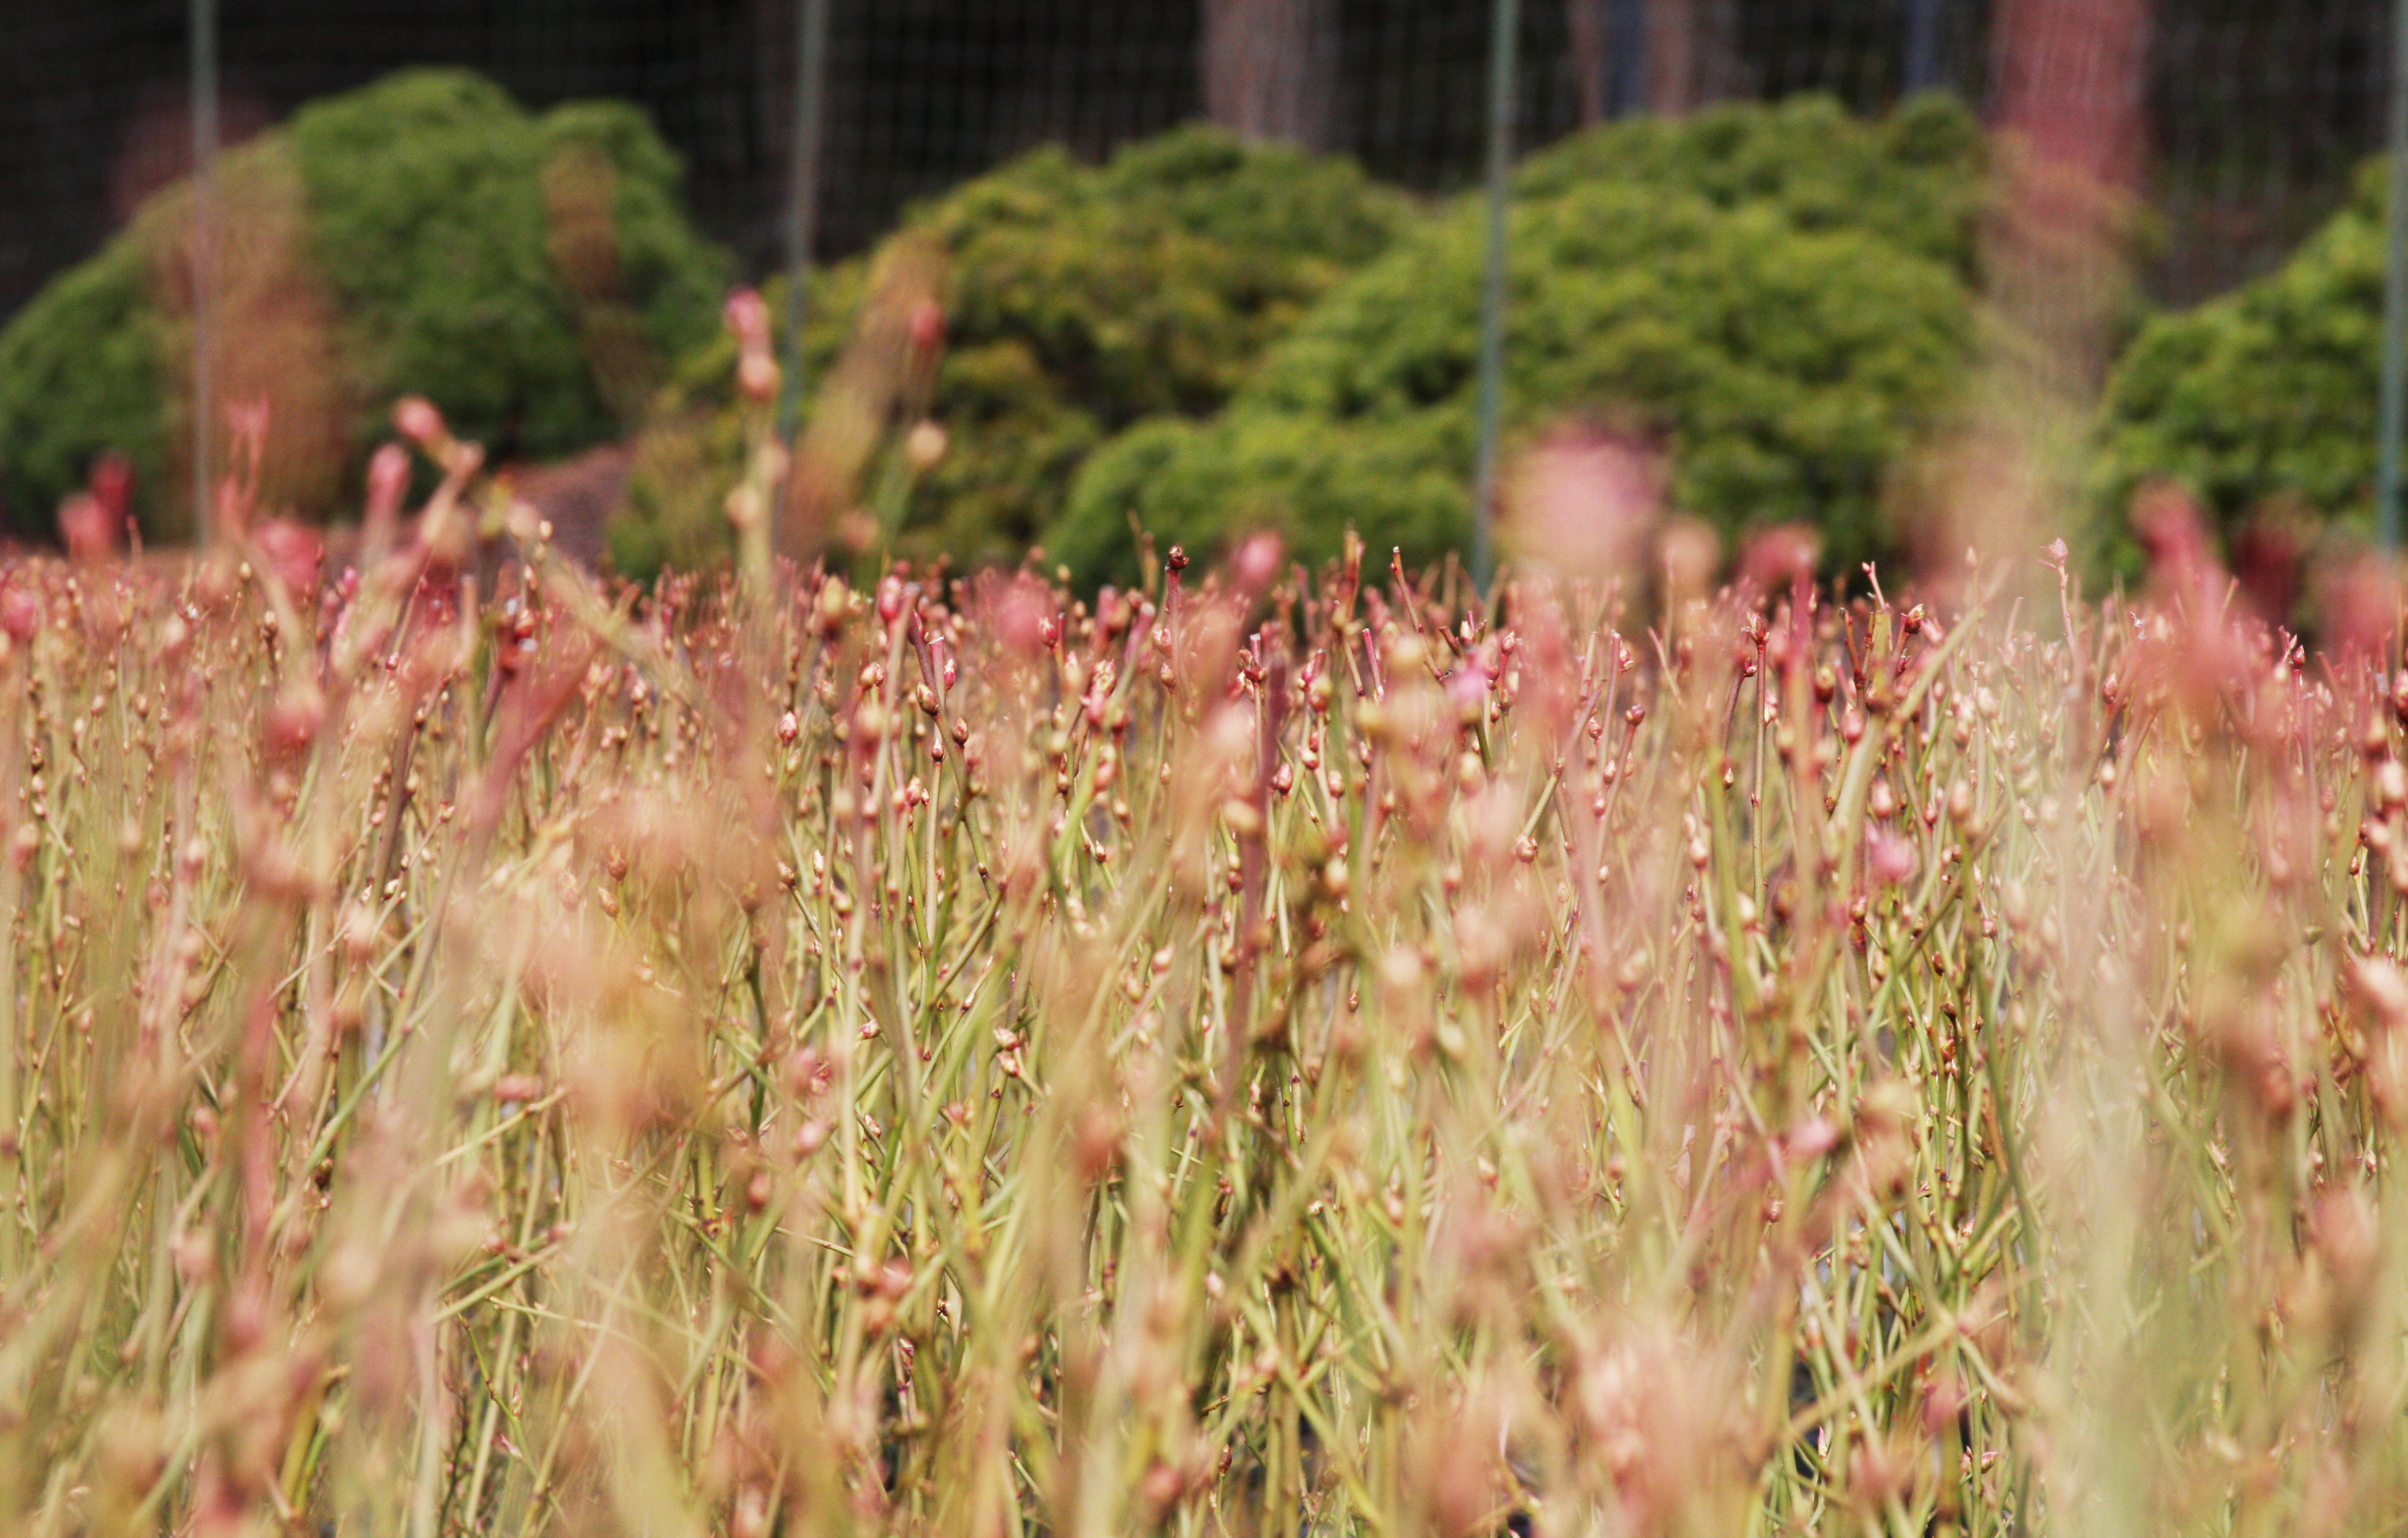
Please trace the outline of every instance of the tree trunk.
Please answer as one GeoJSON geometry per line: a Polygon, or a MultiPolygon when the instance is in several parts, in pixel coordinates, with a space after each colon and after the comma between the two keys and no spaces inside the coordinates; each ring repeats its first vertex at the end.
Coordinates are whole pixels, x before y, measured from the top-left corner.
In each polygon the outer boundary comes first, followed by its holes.
{"type": "MultiPolygon", "coordinates": [[[[1973,410],[1949,482],[1935,496],[1922,544],[1933,577],[1958,572],[1967,548],[2027,556],[2060,531],[2070,509],[2080,507],[2078,447],[2091,422],[2117,313],[2129,302],[2131,206],[2145,155],[2144,93],[2150,0],[2000,0],[1992,13],[1993,115],[2003,140],[1983,254],[1985,299],[2000,321],[1982,371],[1968,394],[1973,410]]],[[[2022,597],[2045,593],[2036,574],[2022,597]]]]}
{"type": "Polygon", "coordinates": [[[1573,60],[1581,121],[1585,124],[1607,120],[1610,111],[1611,94],[1608,34],[1610,0],[1566,0],[1568,38],[1573,60]]]}
{"type": "Polygon", "coordinates": [[[1205,113],[1210,120],[1251,139],[1283,141],[1318,150],[1330,147],[1337,68],[1336,0],[1203,0],[1202,75],[1205,113]]]}
{"type": "Polygon", "coordinates": [[[1651,0],[1566,0],[1569,40],[1573,58],[1583,123],[1619,119],[1640,109],[1644,104],[1647,64],[1647,9],[1651,0]]]}
{"type": "Polygon", "coordinates": [[[1650,112],[1675,117],[1739,93],[1743,85],[1737,50],[1736,0],[1644,0],[1645,93],[1650,112]]]}
{"type": "Polygon", "coordinates": [[[2045,357],[2065,373],[2068,388],[2087,387],[2103,367],[2107,319],[2128,279],[2128,201],[2138,185],[2145,150],[2144,108],[2150,11],[2145,0],[2003,0],[1996,15],[1996,120],[2011,145],[2000,219],[1993,233],[1988,276],[2003,306],[2043,340],[2045,357]]]}
{"type": "Polygon", "coordinates": [[[2137,178],[2143,148],[2143,107],[2150,18],[2147,0],[2000,0],[1995,21],[1997,114],[2000,125],[2019,137],[2035,159],[2085,175],[2106,187],[2129,188],[2137,178]]]}

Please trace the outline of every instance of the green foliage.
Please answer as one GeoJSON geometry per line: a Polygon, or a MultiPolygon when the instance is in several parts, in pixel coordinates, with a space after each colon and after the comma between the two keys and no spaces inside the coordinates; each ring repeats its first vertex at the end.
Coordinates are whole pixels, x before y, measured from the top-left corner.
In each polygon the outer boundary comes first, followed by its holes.
{"type": "MultiPolygon", "coordinates": [[[[1598,129],[1535,158],[1518,173],[1511,232],[1508,426],[1517,438],[1570,411],[1644,420],[1663,432],[1674,454],[1676,502],[1727,528],[1795,519],[1820,523],[1833,560],[1850,563],[1885,550],[1885,504],[1892,473],[1950,414],[1973,336],[1971,271],[1983,182],[1983,139],[1964,110],[1941,100],[1917,101],[1876,125],[1811,98],[1774,107],[1729,106],[1681,121],[1641,121],[1598,129]]],[[[1418,562],[1457,544],[1468,532],[1484,209],[1468,198],[1325,298],[1211,423],[1144,423],[1092,459],[1046,545],[1089,582],[1133,575],[1132,520],[1161,537],[1206,548],[1240,527],[1275,526],[1308,558],[1333,554],[1347,525],[1418,562]]]]}
{"type": "Polygon", "coordinates": [[[1684,119],[1637,118],[1581,135],[1532,158],[1514,173],[1515,196],[1539,201],[1557,198],[1589,182],[1610,180],[1697,196],[1723,209],[1770,203],[1798,230],[1857,229],[1971,276],[1976,253],[1976,226],[1986,200],[1985,135],[1976,118],[1952,96],[1930,93],[1905,101],[1885,120],[1869,124],[1828,97],[1809,95],[1776,104],[1727,104],[1684,119]]]}
{"type": "Polygon", "coordinates": [[[710,335],[724,278],[723,261],[686,223],[674,199],[681,166],[638,108],[619,102],[573,103],[534,118],[491,83],[463,72],[414,72],[303,110],[291,128],[310,193],[317,263],[354,325],[371,414],[396,390],[426,391],[466,434],[490,441],[509,434],[529,456],[555,456],[609,436],[619,426],[589,348],[594,323],[558,250],[566,201],[590,192],[609,199],[616,301],[641,315],[647,335],[666,352],[689,349],[710,335]]]}
{"type": "Polygon", "coordinates": [[[2120,513],[2142,484],[2157,477],[2185,484],[2228,527],[2261,506],[2289,504],[2317,514],[2366,520],[2371,506],[2385,260],[2382,167],[2379,163],[2363,168],[2353,199],[2283,267],[2209,304],[2148,320],[2114,369],[2108,386],[2092,486],[2102,507],[2120,513]]]}
{"type": "MultiPolygon", "coordinates": [[[[229,195],[229,260],[290,262],[327,316],[337,452],[355,463],[399,393],[425,393],[465,434],[537,458],[566,453],[632,427],[626,410],[656,386],[663,362],[710,336],[725,260],[687,223],[674,200],[680,164],[637,108],[613,102],[574,103],[534,116],[490,82],[461,70],[409,71],[312,106],[226,163],[229,189],[259,183],[271,162],[298,172],[298,250],[246,257],[241,247],[248,208],[229,195]]],[[[140,483],[154,498],[168,468],[179,344],[190,354],[175,262],[160,260],[185,238],[190,194],[180,187],[159,195],[102,254],[52,283],[0,335],[0,489],[18,531],[37,531],[98,449],[118,447],[134,456],[140,483]]],[[[252,339],[237,333],[227,345],[239,353],[252,339]]]]}
{"type": "MultiPolygon", "coordinates": [[[[912,488],[900,520],[902,549],[970,562],[1015,557],[1057,508],[1081,463],[1107,437],[1148,416],[1210,414],[1241,384],[1261,354],[1340,278],[1382,252],[1407,226],[1412,207],[1404,195],[1371,181],[1350,161],[1246,142],[1198,125],[1125,148],[1102,166],[1082,166],[1058,147],[1035,150],[915,211],[884,248],[813,278],[805,349],[809,379],[818,381],[857,321],[872,265],[899,241],[933,247],[946,261],[947,346],[926,409],[948,432],[950,449],[912,488]]],[[[683,534],[622,533],[628,547],[706,546],[717,535],[718,497],[737,473],[728,381],[735,349],[724,340],[680,370],[683,401],[719,414],[715,424],[675,429],[708,438],[717,473],[699,483],[682,477],[689,451],[669,454],[681,474],[638,474],[627,521],[669,522],[683,534]]],[[[772,312],[783,317],[783,295],[772,285],[772,312]]]]}
{"type": "Polygon", "coordinates": [[[165,472],[165,435],[161,417],[166,391],[160,361],[165,348],[161,320],[149,303],[148,263],[137,241],[124,237],[47,286],[0,335],[0,526],[18,535],[44,534],[59,498],[83,483],[93,459],[112,448],[129,455],[137,487],[160,486],[165,472]]]}

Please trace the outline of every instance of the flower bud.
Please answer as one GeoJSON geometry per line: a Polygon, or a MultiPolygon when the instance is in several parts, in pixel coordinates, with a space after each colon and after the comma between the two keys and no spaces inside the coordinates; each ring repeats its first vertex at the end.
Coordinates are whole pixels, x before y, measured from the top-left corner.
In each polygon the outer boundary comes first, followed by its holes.
{"type": "Polygon", "coordinates": [[[431,449],[448,435],[446,425],[438,409],[423,396],[411,395],[403,398],[394,407],[394,419],[396,429],[406,437],[424,449],[431,449]]]}

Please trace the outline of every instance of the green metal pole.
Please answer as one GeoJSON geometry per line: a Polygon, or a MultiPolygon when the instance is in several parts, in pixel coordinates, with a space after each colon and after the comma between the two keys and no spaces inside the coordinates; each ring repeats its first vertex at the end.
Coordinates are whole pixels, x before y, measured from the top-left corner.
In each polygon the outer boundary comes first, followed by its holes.
{"type": "Polygon", "coordinates": [[[1484,590],[1493,573],[1492,529],[1498,492],[1498,460],[1502,414],[1508,241],[1508,186],[1514,124],[1518,0],[1493,0],[1486,178],[1486,241],[1482,298],[1478,384],[1478,440],[1471,562],[1473,580],[1484,590]]]}
{"type": "Polygon", "coordinates": [[[190,85],[194,164],[191,242],[193,290],[192,426],[193,439],[193,534],[196,545],[207,546],[211,534],[214,470],[212,448],[213,386],[211,364],[216,225],[216,159],[220,135],[215,0],[191,0],[188,11],[190,85]]]}
{"type": "Polygon", "coordinates": [[[2386,261],[2379,409],[2378,524],[2380,546],[2386,554],[2398,552],[2401,538],[2403,417],[2408,415],[2408,0],[2395,0],[2388,133],[2386,261]]]}
{"type": "Polygon", "coordinates": [[[785,322],[786,354],[778,420],[780,439],[791,449],[798,434],[803,385],[803,339],[809,273],[814,242],[821,161],[829,0],[801,0],[797,15],[796,102],[785,226],[787,285],[785,322]]]}

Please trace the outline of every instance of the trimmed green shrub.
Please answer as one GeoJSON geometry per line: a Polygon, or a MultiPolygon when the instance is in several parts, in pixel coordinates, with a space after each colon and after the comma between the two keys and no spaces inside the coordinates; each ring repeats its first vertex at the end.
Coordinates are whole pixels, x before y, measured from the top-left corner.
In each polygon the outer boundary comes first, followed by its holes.
{"type": "MultiPolygon", "coordinates": [[[[1797,519],[1820,524],[1832,561],[1850,563],[1893,548],[1885,510],[1893,474],[1951,415],[1973,342],[1976,313],[1970,282],[1984,182],[1984,139],[1969,113],[1940,98],[1913,102],[1880,124],[1856,121],[1827,100],[1720,107],[1687,120],[1606,126],[1534,158],[1518,172],[1511,229],[1508,413],[1517,439],[1570,412],[1642,422],[1661,433],[1672,451],[1674,501],[1728,529],[1797,519]]],[[[1139,425],[1089,461],[1045,546],[1087,582],[1134,576],[1133,521],[1168,542],[1207,548],[1237,528],[1274,526],[1308,559],[1334,553],[1350,524],[1377,550],[1401,545],[1412,561],[1434,558],[1468,534],[1484,210],[1469,198],[1332,292],[1268,358],[1218,420],[1139,425]]]]}
{"type": "MultiPolygon", "coordinates": [[[[1037,150],[916,209],[884,247],[813,278],[805,344],[808,378],[818,381],[855,324],[873,263],[901,241],[933,249],[945,261],[946,346],[925,409],[948,433],[949,449],[910,490],[900,519],[900,550],[971,562],[1014,558],[1054,513],[1083,459],[1111,434],[1152,415],[1209,415],[1241,384],[1262,353],[1338,280],[1384,250],[1413,218],[1409,199],[1370,180],[1350,161],[1246,142],[1197,125],[1127,147],[1100,166],[1083,166],[1058,147],[1037,150]]],[[[690,440],[664,452],[662,472],[640,467],[612,549],[638,560],[717,548],[720,498],[735,475],[731,343],[722,340],[681,367],[676,405],[716,420],[680,429],[690,440]],[[718,467],[698,482],[690,472],[698,462],[718,467]]],[[[767,296],[782,317],[782,292],[773,283],[767,296]]]]}
{"type": "Polygon", "coordinates": [[[1973,276],[1979,221],[1987,204],[1986,141],[1977,118],[1952,95],[1928,94],[1909,99],[1880,122],[1868,122],[1826,95],[1804,95],[1771,104],[1730,103],[1678,119],[1637,118],[1585,132],[1528,159],[1514,174],[1513,192],[1518,200],[1543,203],[1592,183],[1609,180],[1693,195],[1721,209],[1769,204],[1799,231],[1855,229],[1973,276]]]}
{"type": "MultiPolygon", "coordinates": [[[[657,388],[666,361],[708,340],[725,280],[725,258],[686,222],[674,197],[681,166],[638,108],[613,102],[574,103],[532,115],[494,84],[461,70],[415,70],[308,106],[284,126],[227,157],[223,171],[228,371],[260,349],[248,323],[292,325],[295,307],[323,323],[307,345],[334,373],[322,411],[338,466],[354,469],[397,394],[427,394],[464,434],[530,458],[563,454],[633,428],[629,413],[657,388]],[[269,249],[255,226],[274,214],[290,214],[293,250],[269,249]],[[264,288],[279,302],[245,306],[264,288]]],[[[191,347],[182,246],[188,240],[190,191],[179,186],[155,197],[100,255],[51,283],[0,335],[0,490],[12,529],[37,533],[100,449],[117,448],[134,459],[149,523],[166,528],[158,499],[182,427],[177,395],[191,347]]]]}
{"type": "Polygon", "coordinates": [[[2102,508],[2120,517],[2142,483],[2160,477],[2186,485],[2227,530],[2267,504],[2362,522],[2371,518],[2385,260],[2383,164],[2363,167],[2351,200],[2283,266],[2232,292],[2186,311],[2159,315],[2145,321],[2110,376],[2092,483],[2102,508]]]}
{"type": "Polygon", "coordinates": [[[162,418],[166,391],[160,361],[166,346],[162,320],[150,302],[149,263],[138,241],[123,237],[47,286],[0,335],[0,521],[12,535],[45,537],[59,499],[83,483],[95,458],[111,448],[124,451],[132,462],[137,491],[157,489],[164,474],[165,430],[162,418]]]}

